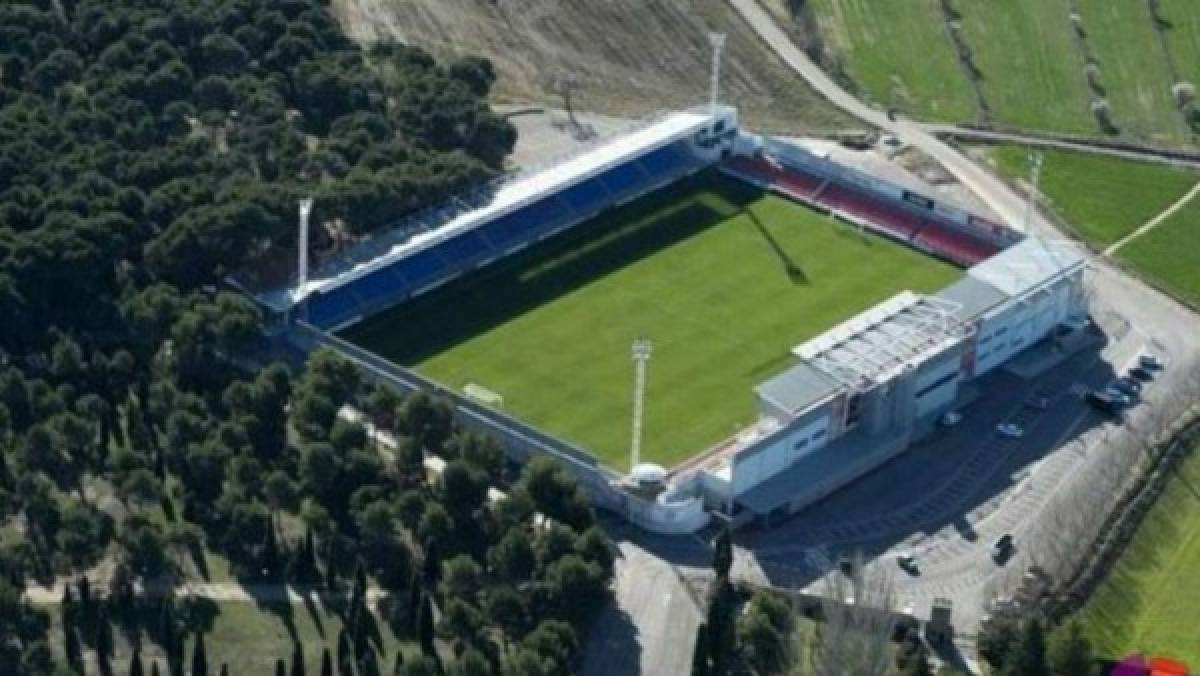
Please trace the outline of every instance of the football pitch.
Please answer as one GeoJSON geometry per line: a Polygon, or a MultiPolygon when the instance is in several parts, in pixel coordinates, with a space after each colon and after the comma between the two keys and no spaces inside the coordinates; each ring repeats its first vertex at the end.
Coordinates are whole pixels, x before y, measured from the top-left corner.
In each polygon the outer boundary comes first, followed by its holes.
{"type": "Polygon", "coordinates": [[[670,466],[724,439],[756,418],[753,386],[791,364],[790,348],[905,288],[922,293],[942,288],[960,275],[956,268],[715,173],[705,173],[643,198],[349,329],[345,338],[453,388],[476,384],[502,395],[504,411],[585,448],[615,470],[627,470],[634,374],[630,344],[640,336],[654,342],[649,365],[642,459],[670,466]]]}

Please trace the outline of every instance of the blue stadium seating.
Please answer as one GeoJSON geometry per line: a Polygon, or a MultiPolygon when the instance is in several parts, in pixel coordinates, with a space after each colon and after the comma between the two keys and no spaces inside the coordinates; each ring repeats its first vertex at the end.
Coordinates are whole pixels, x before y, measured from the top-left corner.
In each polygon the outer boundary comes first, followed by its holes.
{"type": "Polygon", "coordinates": [[[400,295],[408,289],[408,283],[397,275],[393,266],[386,266],[378,270],[362,277],[350,285],[354,293],[366,304],[372,304],[376,302],[400,295]]]}
{"type": "Polygon", "coordinates": [[[485,226],[480,231],[496,248],[507,249],[523,240],[531,240],[562,225],[570,215],[566,207],[554,197],[548,197],[509,214],[485,226]]]}
{"type": "Polygon", "coordinates": [[[573,186],[560,194],[563,200],[580,215],[589,215],[608,205],[613,200],[603,184],[593,178],[573,186]]]}
{"type": "Polygon", "coordinates": [[[393,268],[411,284],[411,288],[415,290],[434,282],[449,272],[449,268],[438,252],[438,247],[433,247],[419,252],[397,263],[393,268]]]}
{"type": "Polygon", "coordinates": [[[521,210],[526,223],[526,227],[533,236],[538,236],[555,230],[562,226],[570,218],[570,214],[564,204],[555,196],[550,196],[532,204],[521,210]]]}
{"type": "Polygon", "coordinates": [[[681,172],[688,164],[688,158],[681,149],[672,144],[654,151],[640,158],[639,162],[650,174],[656,178],[681,172]]]}
{"type": "Polygon", "coordinates": [[[452,268],[459,269],[469,269],[487,257],[491,250],[487,242],[475,231],[468,231],[447,240],[436,247],[452,268]]]}
{"type": "Polygon", "coordinates": [[[612,168],[601,175],[601,179],[613,195],[615,199],[620,200],[634,196],[640,191],[645,188],[648,182],[647,177],[635,163],[627,163],[612,168]]]}
{"type": "Polygon", "coordinates": [[[353,318],[360,310],[356,299],[346,286],[327,293],[320,293],[310,297],[306,304],[307,318],[310,323],[320,328],[327,329],[334,327],[353,318]]]}

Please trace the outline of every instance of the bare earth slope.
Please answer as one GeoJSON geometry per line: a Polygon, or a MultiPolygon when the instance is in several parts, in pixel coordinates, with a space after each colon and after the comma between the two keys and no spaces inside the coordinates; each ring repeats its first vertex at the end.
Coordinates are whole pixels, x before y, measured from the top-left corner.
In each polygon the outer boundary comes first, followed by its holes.
{"type": "Polygon", "coordinates": [[[756,128],[782,131],[836,130],[861,127],[822,99],[765,47],[723,0],[428,0],[333,0],[333,6],[348,33],[363,43],[392,36],[440,55],[477,54],[491,58],[499,71],[498,98],[509,101],[562,103],[552,82],[568,73],[579,82],[573,105],[578,109],[623,116],[639,116],[656,110],[700,103],[708,99],[710,51],[707,35],[713,30],[729,34],[723,73],[723,99],[736,103],[756,128]]]}

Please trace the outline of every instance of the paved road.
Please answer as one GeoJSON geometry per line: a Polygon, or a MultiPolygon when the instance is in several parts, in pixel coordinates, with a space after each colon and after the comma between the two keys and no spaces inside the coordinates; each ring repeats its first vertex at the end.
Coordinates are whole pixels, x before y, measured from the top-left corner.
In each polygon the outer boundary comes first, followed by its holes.
{"type": "Polygon", "coordinates": [[[961,139],[1022,144],[1042,148],[1065,150],[1108,156],[1129,160],[1163,164],[1182,167],[1200,168],[1200,159],[1174,156],[1150,148],[1136,149],[1114,148],[1081,141],[1069,141],[1009,132],[973,129],[952,125],[924,123],[923,127],[933,134],[961,139]]]}
{"type": "MultiPolygon", "coordinates": [[[[844,509],[850,516],[834,514],[838,506],[865,496],[852,489],[823,509],[824,522],[814,530],[813,542],[794,530],[762,536],[782,545],[799,547],[756,558],[752,549],[740,549],[738,569],[748,576],[770,578],[779,563],[826,571],[838,545],[848,540],[916,544],[928,565],[919,579],[898,581],[900,592],[918,600],[945,593],[956,601],[957,626],[970,632],[980,617],[985,599],[1012,583],[997,579],[996,568],[988,557],[989,536],[1006,531],[1029,537],[1017,559],[1008,568],[1018,570],[1051,544],[1046,538],[1063,538],[1065,534],[1034,528],[1056,494],[1088,487],[1105,465],[1113,460],[1103,427],[1084,431],[1088,422],[1080,414],[1082,404],[1061,400],[1062,410],[1030,422],[1032,436],[1049,435],[1052,443],[1039,457],[1027,457],[1008,490],[990,496],[945,480],[946,474],[933,470],[918,489],[923,498],[912,498],[912,507],[880,505],[844,509]],[[927,532],[927,523],[950,522],[950,531],[927,532]],[[875,509],[875,514],[864,517],[859,509],[875,509]]],[[[1144,348],[1166,356],[1172,365],[1148,393],[1146,403],[1129,413],[1127,425],[1154,424],[1153,414],[1180,407],[1176,394],[1187,386],[1188,375],[1200,366],[1196,346],[1189,336],[1200,335],[1200,320],[1183,306],[1130,277],[1104,259],[1093,256],[1088,264],[1093,315],[1104,318],[1114,344],[1080,374],[1082,380],[1101,379],[1123,368],[1132,355],[1144,348]]],[[[931,156],[993,209],[1006,223],[1025,229],[1027,199],[937,137],[923,124],[903,119],[893,120],[845,92],[800,50],[754,0],[727,0],[786,63],[837,106],[866,123],[893,134],[931,156]]],[[[987,437],[960,463],[968,476],[980,471],[979,460],[1004,451],[1005,443],[987,437]]],[[[1032,234],[1046,238],[1062,238],[1042,213],[1032,213],[1027,224],[1032,234]]],[[[887,469],[859,483],[870,487],[873,482],[896,483],[887,469]]],[[[921,448],[906,455],[920,462],[921,448]]]]}

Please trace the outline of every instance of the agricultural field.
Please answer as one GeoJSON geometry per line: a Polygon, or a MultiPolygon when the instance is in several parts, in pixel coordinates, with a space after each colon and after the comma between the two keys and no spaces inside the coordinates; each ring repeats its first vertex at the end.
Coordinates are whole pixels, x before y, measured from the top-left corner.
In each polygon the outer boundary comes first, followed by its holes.
{"type": "Polygon", "coordinates": [[[1195,307],[1200,307],[1200,231],[1200,197],[1196,197],[1145,235],[1132,240],[1117,252],[1118,258],[1161,288],[1190,303],[1195,307]]]}
{"type": "Polygon", "coordinates": [[[817,0],[813,4],[818,10],[818,23],[827,46],[847,56],[848,75],[875,105],[910,111],[920,117],[939,120],[969,121],[974,119],[976,112],[973,93],[946,35],[943,23],[937,19],[938,0],[916,0],[909,2],[873,2],[869,0],[817,0]],[[895,35],[905,35],[903,40],[890,39],[895,35]]]}
{"type": "Polygon", "coordinates": [[[1183,464],[1140,528],[1112,572],[1081,612],[1088,633],[1103,657],[1118,658],[1137,652],[1181,660],[1194,666],[1200,663],[1200,640],[1196,632],[1195,611],[1200,605],[1200,454],[1194,454],[1183,464]]]}
{"type": "MultiPolygon", "coordinates": [[[[1161,30],[1145,3],[1104,0],[1013,0],[1009,2],[952,2],[965,44],[979,75],[973,80],[959,61],[940,2],[929,0],[816,0],[808,5],[815,8],[822,44],[835,51],[844,71],[862,89],[865,97],[882,105],[903,104],[895,92],[909,92],[912,102],[899,107],[924,120],[957,123],[974,122],[976,87],[996,127],[1097,136],[1108,136],[1091,109],[1092,99],[1107,99],[1120,140],[1172,147],[1196,145],[1196,137],[1177,108],[1171,89],[1176,82],[1200,79],[1200,20],[1187,0],[1161,2],[1161,30]],[[1093,91],[1084,69],[1089,58],[1097,63],[1100,89],[1093,91]],[[1071,18],[1073,5],[1078,11],[1083,31],[1078,35],[1071,18]]],[[[784,0],[773,0],[778,16],[784,0]]]]}
{"type": "Polygon", "coordinates": [[[470,54],[490,58],[498,74],[495,90],[497,102],[562,106],[561,84],[568,75],[574,81],[572,103],[577,110],[635,118],[659,110],[697,105],[708,100],[711,51],[707,34],[717,30],[728,35],[722,77],[722,97],[736,104],[755,128],[794,132],[861,128],[809,88],[803,79],[791,72],[723,0],[605,0],[509,0],[501,3],[476,0],[334,0],[333,7],[347,33],[364,44],[388,38],[423,47],[441,58],[470,54]]]}
{"type": "Polygon", "coordinates": [[[654,341],[654,357],[650,360],[644,458],[670,466],[723,439],[755,417],[753,386],[789,365],[791,347],[903,289],[932,292],[958,277],[958,270],[905,247],[860,232],[800,206],[712,173],[654,194],[349,330],[348,339],[457,389],[474,382],[501,394],[508,412],[592,451],[611,468],[626,469],[633,379],[630,344],[641,335],[654,341]]]}
{"type": "MultiPolygon", "coordinates": [[[[1059,151],[1042,153],[1044,161],[1040,191],[1050,207],[1078,235],[1099,250],[1119,240],[1160,213],[1189,191],[1200,179],[1200,174],[1163,165],[1140,163],[1102,156],[1059,151]]],[[[1027,182],[1029,177],[1029,149],[1017,146],[1005,146],[988,149],[988,156],[999,171],[1013,181],[1027,182]]]]}

